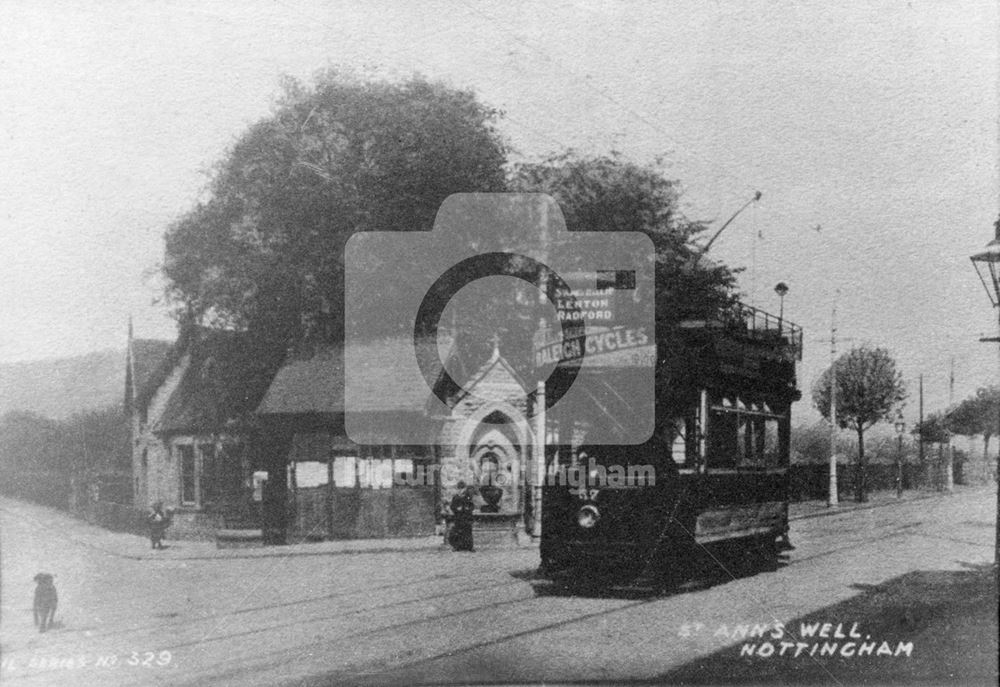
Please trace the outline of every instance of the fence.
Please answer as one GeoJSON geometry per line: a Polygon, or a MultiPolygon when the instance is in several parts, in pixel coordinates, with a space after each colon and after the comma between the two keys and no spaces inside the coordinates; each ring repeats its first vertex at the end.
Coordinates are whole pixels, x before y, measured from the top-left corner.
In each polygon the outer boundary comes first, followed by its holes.
{"type": "Polygon", "coordinates": [[[7,469],[0,476],[0,493],[62,510],[68,510],[70,499],[70,484],[65,474],[60,472],[43,470],[7,469]]]}
{"type": "Polygon", "coordinates": [[[146,522],[146,512],[142,510],[129,505],[106,501],[98,501],[94,502],[88,502],[79,507],[77,515],[89,523],[100,526],[113,531],[123,532],[146,536],[149,532],[149,527],[146,522]]]}
{"type": "MultiPolygon", "coordinates": [[[[789,492],[791,501],[827,499],[829,487],[829,466],[825,463],[803,463],[789,466],[789,492]]],[[[942,455],[928,453],[922,467],[919,463],[904,463],[902,467],[902,485],[904,490],[942,488],[945,483],[945,465],[942,455]]],[[[866,466],[866,491],[896,490],[897,466],[890,463],[871,463],[866,466]]],[[[956,450],[954,455],[953,480],[955,484],[983,484],[982,470],[969,467],[973,464],[964,453],[956,450]]],[[[855,494],[860,467],[855,463],[838,463],[837,474],[837,492],[849,498],[855,494]]]]}

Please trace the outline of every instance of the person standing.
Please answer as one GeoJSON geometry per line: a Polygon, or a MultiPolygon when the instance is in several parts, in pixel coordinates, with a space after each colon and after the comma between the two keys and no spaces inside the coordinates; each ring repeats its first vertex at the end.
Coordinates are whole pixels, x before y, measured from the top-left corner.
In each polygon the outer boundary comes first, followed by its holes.
{"type": "Polygon", "coordinates": [[[168,515],[164,512],[162,502],[156,501],[152,506],[147,516],[147,526],[148,524],[151,543],[153,549],[164,549],[162,542],[164,537],[165,531],[169,523],[168,515]]]}
{"type": "Polygon", "coordinates": [[[473,537],[472,528],[474,505],[472,495],[475,487],[467,486],[463,480],[457,483],[458,491],[452,499],[450,506],[452,517],[452,522],[449,534],[449,542],[455,551],[473,551],[473,537]]]}

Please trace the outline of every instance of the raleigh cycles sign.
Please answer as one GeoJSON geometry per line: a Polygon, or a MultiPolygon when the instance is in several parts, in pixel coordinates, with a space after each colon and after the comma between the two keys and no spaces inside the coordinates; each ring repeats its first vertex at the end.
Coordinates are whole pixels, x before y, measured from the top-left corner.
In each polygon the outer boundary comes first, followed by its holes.
{"type": "Polygon", "coordinates": [[[607,329],[589,328],[586,337],[560,339],[557,332],[546,332],[541,346],[536,346],[535,355],[535,367],[557,364],[581,364],[588,367],[649,367],[655,364],[655,345],[650,334],[645,327],[632,328],[616,327],[607,329]]]}

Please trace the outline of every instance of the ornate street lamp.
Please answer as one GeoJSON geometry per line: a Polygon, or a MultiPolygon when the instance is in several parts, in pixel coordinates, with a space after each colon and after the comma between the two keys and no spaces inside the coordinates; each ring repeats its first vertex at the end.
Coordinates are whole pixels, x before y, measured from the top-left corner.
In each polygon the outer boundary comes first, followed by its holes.
{"type": "Polygon", "coordinates": [[[903,489],[903,477],[902,444],[903,438],[906,428],[906,424],[903,418],[902,411],[898,409],[896,419],[894,423],[894,427],[897,434],[896,482],[896,486],[897,498],[901,498],[903,489]]]}
{"type": "Polygon", "coordinates": [[[1000,218],[995,224],[995,238],[987,244],[984,250],[974,254],[970,258],[981,280],[994,308],[1000,306],[1000,218]]]}
{"type": "MultiPolygon", "coordinates": [[[[994,225],[995,231],[994,239],[988,243],[983,251],[973,254],[970,258],[983,284],[993,306],[1000,314],[1000,217],[994,225]]],[[[1000,535],[1000,489],[998,489],[996,538],[995,547],[995,565],[998,565],[998,575],[1000,575],[1000,535]]],[[[981,338],[981,341],[1000,342],[1000,336],[981,338]]],[[[1000,334],[1000,319],[998,319],[998,334],[1000,334]]],[[[998,455],[998,469],[1000,469],[1000,455],[998,455]]]]}
{"type": "Polygon", "coordinates": [[[779,333],[781,333],[783,326],[783,303],[784,299],[790,288],[783,282],[779,282],[774,288],[775,293],[779,296],[780,301],[779,318],[779,333]]]}

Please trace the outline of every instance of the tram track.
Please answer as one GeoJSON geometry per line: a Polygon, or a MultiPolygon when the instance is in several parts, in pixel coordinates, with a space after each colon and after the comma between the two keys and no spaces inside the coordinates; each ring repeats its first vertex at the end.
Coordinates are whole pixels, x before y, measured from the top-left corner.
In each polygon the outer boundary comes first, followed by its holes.
{"type": "MultiPolygon", "coordinates": [[[[656,603],[669,603],[678,593],[625,602],[615,598],[598,600],[599,609],[584,609],[571,598],[565,603],[550,603],[537,593],[537,588],[511,572],[492,567],[491,558],[456,556],[453,561],[478,565],[478,569],[454,573],[437,573],[368,587],[238,608],[219,614],[185,617],[141,628],[125,627],[98,636],[114,641],[120,638],[136,643],[160,630],[169,630],[213,621],[222,625],[241,622],[237,631],[155,646],[179,652],[202,674],[188,685],[224,681],[239,685],[250,679],[266,685],[283,675],[302,674],[295,684],[310,685],[338,681],[373,680],[387,676],[520,639],[656,603]],[[412,647],[409,651],[393,651],[392,643],[411,636],[429,637],[422,643],[402,642],[412,647]],[[397,599],[391,597],[406,589],[418,590],[419,597],[397,599]],[[453,636],[443,647],[434,637],[446,631],[453,636]],[[191,648],[200,646],[216,653],[202,656],[191,648]],[[449,602],[429,613],[419,605],[433,607],[442,600],[449,602]],[[341,600],[345,601],[346,608],[330,609],[341,600]],[[462,598],[462,607],[455,609],[453,601],[462,598]],[[428,594],[430,585],[441,587],[428,594]],[[379,617],[363,618],[367,612],[379,617]],[[476,632],[458,630],[476,627],[476,632]]],[[[794,575],[804,564],[891,539],[913,536],[946,540],[970,546],[984,546],[972,541],[918,530],[932,522],[915,504],[901,514],[924,516],[913,521],[880,523],[861,515],[853,528],[833,528],[813,520],[802,534],[806,541],[782,569],[794,575]],[[838,531],[832,545],[825,545],[826,530],[838,531]]]]}
{"type": "MultiPolygon", "coordinates": [[[[399,623],[297,645],[291,655],[284,649],[273,649],[265,653],[255,652],[253,665],[274,669],[300,662],[304,656],[310,656],[314,649],[323,648],[337,655],[345,654],[334,650],[343,643],[351,644],[361,639],[373,639],[382,634],[397,637],[399,632],[417,633],[417,629],[421,626],[502,609],[513,610],[520,605],[539,602],[539,597],[533,592],[528,596],[489,602],[468,608],[431,615],[399,623]]],[[[413,661],[397,662],[391,670],[397,670],[438,658],[497,643],[502,643],[521,636],[589,619],[655,601],[651,598],[623,603],[614,608],[581,615],[575,614],[565,619],[512,633],[507,633],[485,642],[478,642],[473,645],[465,645],[413,661]]],[[[212,671],[208,676],[213,683],[230,678],[245,676],[247,665],[239,659],[234,659],[240,667],[222,671],[212,671]]],[[[364,661],[356,670],[348,668],[342,670],[345,679],[367,674],[361,668],[372,663],[385,662],[384,658],[373,657],[364,661]]],[[[512,586],[513,582],[481,588],[482,593],[490,598],[499,587],[512,586]]],[[[331,674],[327,668],[326,676],[328,680],[331,674]]],[[[517,581],[516,585],[524,585],[524,581],[517,581]]],[[[425,632],[422,636],[433,636],[425,632]]],[[[190,682],[192,686],[200,682],[190,682]]]]}
{"type": "MultiPolygon", "coordinates": [[[[585,622],[594,618],[630,609],[637,606],[669,599],[674,595],[670,595],[636,601],[619,608],[579,616],[565,620],[547,624],[428,656],[412,661],[401,663],[386,671],[367,674],[363,677],[377,683],[380,676],[384,677],[439,660],[453,658],[458,655],[474,651],[579,622],[585,622]]],[[[985,544],[954,538],[913,531],[921,526],[924,522],[916,521],[898,525],[888,525],[853,541],[844,546],[840,546],[803,557],[797,557],[789,563],[789,567],[857,548],[859,545],[879,543],[888,538],[914,536],[944,539],[968,545],[985,546],[985,544]]],[[[294,683],[301,686],[321,684],[319,678],[307,678],[294,683]]],[[[326,674],[323,679],[338,679],[337,674],[326,674]]],[[[344,674],[343,678],[358,678],[358,674],[348,675],[344,674]]]]}
{"type": "MultiPolygon", "coordinates": [[[[280,603],[268,604],[197,616],[178,614],[171,621],[141,626],[129,626],[107,631],[91,632],[86,636],[86,640],[101,639],[112,641],[119,635],[134,644],[144,633],[179,627],[189,628],[198,623],[213,622],[217,623],[252,614],[280,611],[294,611],[295,607],[316,604],[353,597],[360,597],[363,604],[334,614],[309,620],[331,620],[350,617],[362,613],[377,610],[382,610],[451,597],[455,595],[482,589],[481,575],[471,574],[457,575],[435,575],[406,582],[378,586],[365,589],[292,600],[280,603]],[[432,583],[444,583],[458,580],[478,580],[477,584],[460,587],[456,589],[446,589],[431,595],[425,593],[413,598],[374,604],[368,603],[373,594],[395,590],[406,590],[432,583]]],[[[248,636],[263,631],[280,629],[300,625],[302,621],[297,619],[295,622],[272,626],[244,633],[248,636]]],[[[165,649],[172,649],[215,640],[211,637],[203,637],[196,641],[161,646],[165,649]]],[[[76,637],[65,636],[65,643],[79,641],[79,630],[76,637]]],[[[500,586],[519,584],[519,580],[512,580],[500,586]]],[[[105,618],[108,623],[114,624],[114,616],[105,618]]],[[[225,639],[239,635],[225,635],[225,639]]]]}
{"type": "MultiPolygon", "coordinates": [[[[202,636],[172,643],[154,642],[157,651],[167,650],[189,662],[198,658],[189,650],[198,647],[206,647],[223,642],[238,642],[237,646],[228,648],[224,664],[238,664],[244,672],[249,662],[267,668],[272,664],[267,657],[287,652],[289,648],[279,648],[261,652],[258,646],[246,640],[263,634],[276,637],[309,635],[319,629],[336,633],[338,642],[352,641],[382,633],[393,633],[424,624],[442,621],[530,600],[533,596],[481,603],[479,597],[495,598],[498,590],[523,586],[523,580],[498,580],[496,584],[483,586],[481,576],[469,575],[446,576],[450,580],[476,577],[481,581],[474,585],[445,589],[436,594],[381,604],[360,606],[344,612],[287,620],[290,614],[281,613],[286,622],[270,623],[235,633],[223,633],[213,636],[202,636]],[[399,622],[395,619],[378,627],[371,627],[355,632],[344,633],[329,625],[366,613],[377,611],[398,610],[404,606],[432,603],[436,600],[447,599],[451,603],[463,595],[472,595],[471,605],[467,608],[426,615],[399,622]]],[[[52,651],[70,651],[79,645],[79,634],[74,638],[46,647],[52,651]]],[[[304,644],[295,644],[295,652],[299,653],[317,647],[329,647],[331,640],[323,639],[304,644]]],[[[121,633],[130,646],[142,646],[144,637],[122,629],[121,633]]],[[[279,611],[302,604],[302,599],[280,604],[272,604],[265,607],[271,611],[279,611]]],[[[208,616],[193,621],[220,621],[224,616],[208,616]]],[[[190,627],[192,618],[170,624],[190,627]]],[[[370,595],[370,590],[358,590],[349,596],[370,595]]],[[[19,674],[19,678],[29,678],[37,674],[27,671],[19,674]]],[[[241,609],[241,613],[261,612],[261,608],[241,609]]]]}
{"type": "MultiPolygon", "coordinates": [[[[363,674],[331,673],[300,680],[293,683],[301,687],[324,684],[329,680],[347,679],[356,680],[360,678],[377,684],[382,679],[414,668],[493,646],[580,622],[586,622],[594,618],[628,610],[640,605],[667,600],[674,595],[636,601],[621,607],[597,612],[542,625],[427,656],[411,661],[400,663],[387,670],[363,674]]],[[[913,530],[922,526],[924,522],[916,521],[903,524],[888,525],[846,544],[803,557],[795,557],[788,565],[794,567],[821,558],[857,548],[864,545],[884,542],[887,538],[922,537],[941,539],[966,545],[990,548],[987,544],[953,537],[947,537],[913,530]]]]}

